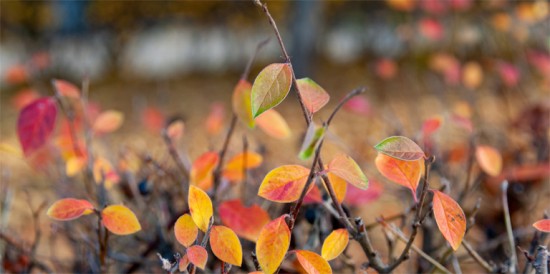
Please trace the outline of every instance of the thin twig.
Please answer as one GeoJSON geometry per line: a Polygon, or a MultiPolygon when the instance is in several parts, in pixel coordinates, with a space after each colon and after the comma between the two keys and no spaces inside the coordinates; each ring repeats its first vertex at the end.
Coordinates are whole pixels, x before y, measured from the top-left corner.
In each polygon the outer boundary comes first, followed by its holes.
{"type": "Polygon", "coordinates": [[[501,186],[502,194],[502,199],[504,215],[506,228],[510,247],[511,257],[510,259],[511,263],[510,268],[512,273],[517,273],[517,268],[518,264],[516,251],[515,248],[515,242],[513,234],[508,202],[507,195],[508,185],[508,181],[504,181],[501,186]]]}
{"type": "Polygon", "coordinates": [[[462,245],[467,251],[474,260],[488,272],[491,273],[495,272],[495,267],[493,266],[480,256],[480,254],[471,246],[469,242],[464,239],[463,238],[462,245]]]}
{"type": "Polygon", "coordinates": [[[233,134],[237,122],[237,118],[236,114],[233,113],[230,124],[229,128],[225,137],[223,146],[219,153],[219,158],[218,163],[216,167],[213,172],[213,186],[214,184],[213,190],[214,196],[216,196],[218,189],[219,186],[221,182],[222,168],[223,170],[225,156],[227,152],[231,138],[233,134]]]}

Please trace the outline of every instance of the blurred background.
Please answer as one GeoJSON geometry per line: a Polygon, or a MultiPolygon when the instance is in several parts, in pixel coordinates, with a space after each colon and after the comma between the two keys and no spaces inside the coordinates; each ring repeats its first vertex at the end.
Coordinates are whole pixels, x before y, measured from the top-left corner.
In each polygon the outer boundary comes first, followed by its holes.
{"type": "MultiPolygon", "coordinates": [[[[266,1],[289,50],[297,78],[311,77],[331,95],[331,102],[314,118],[320,123],[345,93],[359,86],[368,86],[368,91],[339,115],[331,129],[330,142],[324,147],[328,156],[343,151],[351,155],[374,180],[385,181],[377,173],[373,163],[376,153],[371,147],[387,136],[400,134],[420,140],[424,122],[437,116],[445,121],[434,137],[433,152],[437,158],[450,163],[436,180],[442,185],[464,180],[471,135],[479,143],[494,146],[503,154],[505,171],[532,165],[540,168],[512,183],[511,192],[516,225],[525,228],[548,207],[539,201],[548,199],[550,94],[550,4],[544,0],[522,1],[488,0],[383,0],[377,1],[266,1]]],[[[114,162],[118,152],[130,147],[162,159],[168,159],[159,131],[167,117],[184,116],[186,132],[185,147],[191,160],[207,150],[220,148],[230,119],[232,91],[257,43],[267,38],[272,38],[253,64],[250,82],[266,64],[283,61],[281,51],[265,15],[250,1],[10,1],[0,1],[0,129],[2,184],[12,194],[11,216],[2,225],[29,234],[34,230],[26,224],[30,218],[27,189],[51,203],[59,195],[51,176],[61,171],[36,172],[14,152],[19,146],[15,130],[18,113],[27,103],[40,96],[52,95],[51,78],[65,79],[78,85],[85,79],[90,79],[90,101],[103,109],[116,109],[126,114],[122,129],[98,141],[95,147],[114,162]]],[[[302,142],[305,124],[298,104],[292,94],[277,109],[289,125],[293,135],[283,141],[259,131],[238,128],[234,152],[241,148],[240,135],[251,136],[251,149],[263,152],[266,163],[256,174],[259,178],[273,167],[288,163],[300,163],[296,156],[302,142]]],[[[489,242],[503,232],[501,208],[496,204],[485,204],[480,222],[482,229],[470,233],[476,240],[494,244],[484,249],[484,256],[494,251],[499,243],[489,242]]],[[[389,215],[403,210],[402,198],[411,194],[389,184],[383,185],[402,196],[385,195],[370,206],[370,214],[363,213],[366,221],[373,221],[379,211],[389,215]]],[[[486,201],[497,201],[498,181],[484,176],[486,201]]],[[[41,222],[46,232],[56,231],[44,217],[41,222]]],[[[473,204],[479,195],[465,198],[467,206],[473,204]]],[[[49,246],[39,246],[39,252],[47,253],[49,246]]],[[[59,257],[74,256],[68,251],[59,257]]]]}

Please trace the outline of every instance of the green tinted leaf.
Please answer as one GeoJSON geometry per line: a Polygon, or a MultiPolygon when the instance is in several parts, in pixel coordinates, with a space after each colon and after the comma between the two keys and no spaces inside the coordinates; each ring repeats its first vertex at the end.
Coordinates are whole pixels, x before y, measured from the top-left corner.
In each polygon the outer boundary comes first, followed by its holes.
{"type": "Polygon", "coordinates": [[[252,113],[254,118],[258,116],[262,113],[276,106],[282,102],[289,92],[290,90],[292,78],[292,72],[290,66],[285,63],[274,63],[276,64],[271,64],[266,67],[259,73],[252,86],[251,97],[252,113]]]}
{"type": "Polygon", "coordinates": [[[406,137],[400,136],[393,136],[385,139],[375,146],[373,147],[379,152],[394,158],[406,161],[412,161],[420,159],[425,156],[424,152],[422,150],[415,142],[410,139],[406,137]]]}
{"type": "Polygon", "coordinates": [[[306,133],[302,147],[299,154],[299,158],[302,160],[307,160],[313,155],[315,151],[319,146],[324,136],[326,128],[322,127],[315,129],[315,124],[311,122],[306,133]]]}

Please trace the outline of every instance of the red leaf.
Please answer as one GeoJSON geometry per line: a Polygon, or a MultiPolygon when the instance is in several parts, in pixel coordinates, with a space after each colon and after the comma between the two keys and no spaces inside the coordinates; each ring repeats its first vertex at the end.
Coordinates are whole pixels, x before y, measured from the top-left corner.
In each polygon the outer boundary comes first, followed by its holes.
{"type": "Polygon", "coordinates": [[[534,223],[533,226],[534,227],[538,230],[546,233],[550,233],[550,219],[542,219],[544,220],[540,220],[534,223]]]}
{"type": "Polygon", "coordinates": [[[267,212],[256,204],[246,208],[239,199],[222,202],[218,208],[220,217],[223,224],[234,230],[237,235],[251,241],[256,241],[263,227],[271,220],[267,212]]]}
{"type": "Polygon", "coordinates": [[[54,129],[57,113],[57,107],[54,99],[50,97],[44,97],[36,100],[22,110],[19,116],[17,124],[17,133],[25,155],[28,156],[41,147],[49,140],[52,135],[54,129]]]}
{"type": "Polygon", "coordinates": [[[344,201],[349,205],[356,206],[360,206],[376,200],[382,195],[383,190],[383,186],[378,182],[371,179],[369,183],[369,187],[367,190],[363,190],[352,185],[348,185],[346,195],[344,201]]]}
{"type": "Polygon", "coordinates": [[[156,133],[160,132],[164,125],[165,119],[165,118],[161,111],[157,108],[153,107],[149,107],[145,108],[142,114],[142,120],[147,129],[154,133],[156,133]]]}

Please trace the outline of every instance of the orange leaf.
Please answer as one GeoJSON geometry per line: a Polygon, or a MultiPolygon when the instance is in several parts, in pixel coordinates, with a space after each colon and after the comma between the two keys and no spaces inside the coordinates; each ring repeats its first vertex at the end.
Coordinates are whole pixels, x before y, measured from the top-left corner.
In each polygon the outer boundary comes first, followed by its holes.
{"type": "Polygon", "coordinates": [[[204,190],[207,190],[211,188],[213,183],[213,172],[217,165],[219,160],[219,154],[215,152],[206,152],[197,158],[193,164],[191,168],[190,177],[191,184],[199,187],[204,190]]]}
{"type": "Polygon", "coordinates": [[[483,71],[481,67],[478,63],[471,61],[473,62],[469,62],[464,65],[462,75],[463,75],[462,79],[463,83],[467,88],[474,89],[478,88],[481,84],[483,80],[483,71]]]}
{"type": "Polygon", "coordinates": [[[347,187],[347,182],[343,179],[336,175],[330,172],[329,171],[327,175],[331,183],[337,199],[339,203],[342,203],[345,197],[346,197],[347,187]]]}
{"type": "Polygon", "coordinates": [[[324,258],[313,252],[305,250],[296,250],[295,253],[298,260],[301,265],[308,274],[332,274],[332,270],[329,264],[324,258]]]}
{"type": "Polygon", "coordinates": [[[430,137],[433,133],[439,129],[444,119],[440,116],[435,116],[437,117],[430,118],[424,121],[423,125],[422,126],[422,130],[423,138],[426,139],[430,137]]]}
{"type": "Polygon", "coordinates": [[[416,192],[423,169],[422,164],[424,159],[420,159],[415,161],[405,161],[393,158],[389,156],[379,153],[376,158],[375,163],[376,167],[381,174],[388,179],[407,188],[411,189],[415,202],[417,199],[416,192]]]}
{"type": "Polygon", "coordinates": [[[286,222],[286,215],[283,215],[267,224],[261,231],[256,244],[256,255],[262,271],[269,274],[273,273],[276,271],[283,260],[290,244],[290,236],[291,236],[289,228],[286,222]]]}
{"type": "Polygon", "coordinates": [[[195,245],[188,248],[187,251],[186,255],[189,261],[199,268],[203,270],[204,270],[205,267],[208,259],[208,254],[205,248],[199,245],[195,245]]]}
{"type": "Polygon", "coordinates": [[[534,223],[533,226],[534,227],[538,230],[542,232],[549,233],[550,233],[550,219],[543,219],[534,223]]]}
{"type": "Polygon", "coordinates": [[[254,119],[252,115],[251,102],[251,93],[252,85],[248,81],[241,79],[237,84],[233,92],[232,100],[233,110],[241,122],[242,122],[250,128],[253,128],[255,125],[254,119]]]}
{"type": "Polygon", "coordinates": [[[99,184],[103,181],[107,190],[111,188],[113,184],[119,183],[120,178],[109,161],[102,157],[97,157],[94,162],[93,171],[94,180],[99,184]]]}
{"type": "Polygon", "coordinates": [[[98,116],[94,122],[93,127],[94,132],[101,134],[104,133],[109,133],[114,131],[120,128],[124,120],[124,116],[122,112],[111,110],[103,112],[98,116]]]}
{"type": "Polygon", "coordinates": [[[86,166],[87,160],[85,159],[86,158],[73,156],[74,157],[69,158],[66,163],[66,175],[70,177],[72,177],[76,175],[82,171],[86,166]]]}
{"type": "Polygon", "coordinates": [[[417,160],[422,158],[425,156],[422,150],[415,142],[408,138],[403,136],[393,136],[385,139],[373,147],[381,153],[400,160],[411,161],[417,160]]]}
{"type": "Polygon", "coordinates": [[[223,177],[230,181],[239,181],[243,180],[244,176],[243,171],[243,167],[245,167],[245,154],[246,156],[246,169],[250,169],[258,167],[263,161],[263,157],[257,153],[253,152],[249,152],[245,153],[240,153],[235,156],[228,161],[223,172],[223,177]]]}
{"type": "Polygon", "coordinates": [[[122,205],[112,205],[105,208],[101,213],[102,217],[102,222],[105,227],[111,232],[117,235],[127,235],[132,234],[141,230],[141,226],[135,214],[128,208],[122,205]]]}
{"type": "Polygon", "coordinates": [[[308,78],[297,79],[297,83],[300,94],[305,106],[309,110],[310,114],[312,114],[318,111],[327,104],[330,99],[329,94],[320,86],[312,80],[308,78]]]}
{"type": "Polygon", "coordinates": [[[285,165],[274,169],[267,174],[261,184],[258,193],[259,196],[272,201],[284,203],[293,202],[298,200],[305,185],[310,171],[306,168],[298,165],[285,165]]]}
{"type": "Polygon", "coordinates": [[[54,79],[52,82],[55,88],[60,95],[77,99],[80,98],[80,89],[75,85],[67,81],[63,80],[54,79]]]}
{"type": "Polygon", "coordinates": [[[175,120],[177,121],[172,122],[167,128],[166,134],[173,140],[175,141],[181,139],[184,133],[185,126],[184,122],[180,120],[175,120]]]}
{"type": "Polygon", "coordinates": [[[292,70],[288,64],[284,63],[275,63],[267,66],[257,76],[253,84],[251,92],[251,104],[253,117],[257,117],[264,112],[276,106],[281,103],[290,91],[292,76],[292,70]]]}
{"type": "Polygon", "coordinates": [[[178,242],[184,246],[187,247],[191,246],[195,241],[197,237],[198,233],[198,229],[192,218],[189,214],[185,214],[180,216],[176,222],[174,226],[174,230],[175,236],[178,242]]]}
{"type": "Polygon", "coordinates": [[[497,176],[501,173],[502,169],[502,157],[499,151],[492,147],[488,146],[481,145],[476,147],[476,158],[482,170],[486,173],[491,176],[497,176]]]}
{"type": "Polygon", "coordinates": [[[263,209],[257,205],[253,205],[249,207],[245,207],[239,199],[226,201],[219,205],[218,210],[222,223],[235,231],[237,235],[248,240],[255,242],[259,235],[261,230],[270,220],[268,213],[263,209]]]}
{"type": "Polygon", "coordinates": [[[227,263],[238,266],[241,266],[242,262],[242,249],[241,244],[237,236],[230,228],[223,226],[213,226],[211,230],[210,239],[210,244],[212,251],[217,258],[227,263]]]}
{"type": "Polygon", "coordinates": [[[206,126],[207,132],[211,135],[217,135],[222,129],[223,125],[223,121],[225,114],[225,108],[223,104],[217,102],[210,105],[210,112],[207,118],[206,122],[206,126]]]}
{"type": "Polygon", "coordinates": [[[340,154],[333,159],[328,165],[327,171],[337,176],[361,189],[368,189],[368,179],[359,166],[350,156],[344,154],[340,154]]]}
{"type": "Polygon", "coordinates": [[[446,240],[447,240],[454,250],[457,250],[461,243],[466,229],[466,219],[463,211],[459,205],[450,197],[440,191],[434,190],[433,207],[434,216],[439,229],[446,240]]]}
{"type": "Polygon", "coordinates": [[[273,109],[271,109],[266,111],[255,119],[256,123],[259,127],[261,129],[268,135],[274,138],[281,139],[285,139],[290,137],[291,133],[290,129],[287,123],[280,113],[273,109]]]}
{"type": "Polygon", "coordinates": [[[213,209],[212,202],[210,198],[204,191],[197,187],[191,185],[189,189],[189,193],[188,202],[191,215],[193,220],[199,229],[201,229],[204,233],[208,228],[210,220],[213,214],[213,209]]]}
{"type": "Polygon", "coordinates": [[[83,215],[89,214],[93,212],[94,207],[91,203],[86,200],[77,199],[71,198],[67,198],[56,201],[48,210],[47,214],[50,218],[61,221],[65,221],[72,220],[78,218],[83,215]]]}
{"type": "Polygon", "coordinates": [[[338,229],[331,232],[324,241],[322,247],[322,251],[321,253],[323,258],[329,261],[337,257],[344,251],[347,246],[349,242],[349,236],[348,231],[344,228],[338,229]]]}
{"type": "Polygon", "coordinates": [[[188,257],[186,253],[178,262],[178,268],[180,272],[184,272],[187,268],[190,262],[189,258],[188,257]]]}

